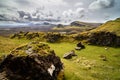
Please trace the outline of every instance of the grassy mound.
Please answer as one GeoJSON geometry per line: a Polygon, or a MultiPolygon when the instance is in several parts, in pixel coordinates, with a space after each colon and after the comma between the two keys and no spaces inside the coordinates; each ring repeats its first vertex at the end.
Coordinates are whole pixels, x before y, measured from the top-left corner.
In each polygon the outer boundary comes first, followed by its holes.
{"type": "Polygon", "coordinates": [[[120,36],[120,18],[118,18],[115,20],[106,22],[106,23],[91,31],[92,32],[96,32],[103,31],[115,33],[117,36],[120,36]]]}
{"type": "Polygon", "coordinates": [[[74,37],[75,40],[80,40],[86,42],[87,42],[93,45],[108,46],[120,47],[120,18],[117,19],[112,21],[109,21],[102,25],[97,28],[90,31],[88,31],[78,34],[75,36],[74,37]]]}
{"type": "Polygon", "coordinates": [[[62,80],[63,77],[59,76],[60,75],[64,76],[63,75],[63,73],[61,74],[62,68],[63,70],[63,65],[59,57],[55,55],[54,51],[50,49],[50,48],[47,44],[39,42],[31,42],[31,43],[18,47],[12,51],[11,52],[11,53],[2,60],[0,64],[0,76],[5,76],[1,79],[7,78],[9,80],[57,80],[59,77],[59,80],[62,80]]]}

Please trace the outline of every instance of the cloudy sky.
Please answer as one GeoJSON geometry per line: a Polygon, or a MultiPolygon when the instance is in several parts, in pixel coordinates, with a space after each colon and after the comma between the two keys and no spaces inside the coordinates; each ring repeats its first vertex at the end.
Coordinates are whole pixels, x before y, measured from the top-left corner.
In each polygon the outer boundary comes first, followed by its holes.
{"type": "Polygon", "coordinates": [[[34,21],[50,21],[59,22],[63,22],[65,23],[74,21],[79,20],[79,21],[96,22],[103,22],[114,19],[120,17],[120,0],[0,0],[0,21],[34,21]]]}

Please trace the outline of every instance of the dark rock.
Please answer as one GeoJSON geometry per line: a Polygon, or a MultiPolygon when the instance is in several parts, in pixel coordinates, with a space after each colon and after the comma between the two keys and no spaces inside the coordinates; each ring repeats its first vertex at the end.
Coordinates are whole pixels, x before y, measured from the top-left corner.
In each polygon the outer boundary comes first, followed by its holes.
{"type": "Polygon", "coordinates": [[[74,56],[78,56],[76,55],[74,50],[72,50],[69,52],[64,54],[63,57],[63,58],[67,59],[71,59],[73,55],[74,56]]]}
{"type": "Polygon", "coordinates": [[[76,45],[77,47],[78,48],[84,49],[86,47],[80,42],[76,45]]]}
{"type": "Polygon", "coordinates": [[[62,62],[61,62],[59,57],[56,56],[54,51],[50,49],[50,47],[46,44],[38,42],[32,42],[32,43],[22,46],[21,46],[17,48],[10,52],[12,53],[6,57],[0,64],[0,74],[4,72],[5,72],[5,78],[7,78],[9,80],[57,80],[57,78],[59,74],[63,68],[63,66],[62,62]],[[26,54],[26,49],[27,51],[30,47],[32,51],[32,53],[28,54],[27,52],[26,54]]]}
{"type": "Polygon", "coordinates": [[[58,41],[62,38],[62,35],[59,33],[48,33],[48,35],[47,33],[45,37],[44,37],[47,41],[48,42],[54,43],[58,41]]]}
{"type": "Polygon", "coordinates": [[[73,56],[69,53],[67,53],[63,55],[63,58],[67,59],[71,59],[72,57],[73,56]]]}
{"type": "Polygon", "coordinates": [[[119,37],[115,34],[110,32],[106,32],[105,31],[101,32],[91,33],[88,40],[89,43],[95,45],[108,46],[120,46],[120,37],[119,37]]]}
{"type": "Polygon", "coordinates": [[[57,28],[63,28],[64,26],[65,25],[59,24],[58,23],[57,28]]]}

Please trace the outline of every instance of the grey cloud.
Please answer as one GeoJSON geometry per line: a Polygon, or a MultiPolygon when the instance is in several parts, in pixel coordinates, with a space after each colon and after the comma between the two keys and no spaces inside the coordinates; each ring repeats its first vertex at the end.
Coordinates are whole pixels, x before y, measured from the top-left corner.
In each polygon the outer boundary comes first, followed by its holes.
{"type": "Polygon", "coordinates": [[[75,3],[81,1],[79,0],[64,0],[65,2],[70,3],[75,3]]]}
{"type": "Polygon", "coordinates": [[[23,11],[17,11],[19,15],[19,18],[23,18],[25,16],[25,12],[23,11]]]}
{"type": "Polygon", "coordinates": [[[93,2],[89,5],[89,9],[95,10],[99,9],[102,9],[114,7],[115,1],[116,0],[97,0],[93,2]]]}
{"type": "Polygon", "coordinates": [[[0,3],[0,8],[7,7],[9,6],[3,5],[5,4],[0,3]]]}
{"type": "Polygon", "coordinates": [[[57,17],[55,17],[53,12],[52,11],[44,12],[41,13],[41,11],[37,11],[37,10],[33,13],[31,13],[23,11],[17,11],[19,15],[19,18],[22,20],[35,21],[39,21],[43,20],[42,21],[46,20],[49,21],[47,20],[51,21],[49,20],[53,21],[51,20],[57,21],[57,17]]]}
{"type": "Polygon", "coordinates": [[[31,3],[27,0],[15,0],[17,3],[22,4],[27,4],[27,5],[31,3]]]}
{"type": "Polygon", "coordinates": [[[4,15],[0,15],[0,21],[5,21],[6,19],[4,15]]]}
{"type": "Polygon", "coordinates": [[[16,21],[17,19],[17,18],[9,15],[1,14],[0,15],[0,21],[16,21]]]}

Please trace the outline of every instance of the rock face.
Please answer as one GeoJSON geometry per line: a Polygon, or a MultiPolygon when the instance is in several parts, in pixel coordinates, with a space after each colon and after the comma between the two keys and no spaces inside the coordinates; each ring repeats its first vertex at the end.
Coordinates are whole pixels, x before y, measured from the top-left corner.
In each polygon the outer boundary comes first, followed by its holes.
{"type": "Polygon", "coordinates": [[[113,33],[102,31],[104,32],[91,33],[89,37],[88,42],[91,44],[105,46],[120,46],[120,37],[117,36],[113,33]]]}
{"type": "Polygon", "coordinates": [[[11,54],[6,57],[0,64],[0,73],[1,73],[5,72],[3,73],[7,76],[3,76],[9,80],[57,80],[59,74],[62,70],[63,69],[63,65],[61,61],[60,62],[60,58],[55,55],[54,51],[50,49],[50,47],[46,44],[38,42],[32,42],[32,43],[25,45],[19,47],[12,51],[11,50],[11,54]]]}

